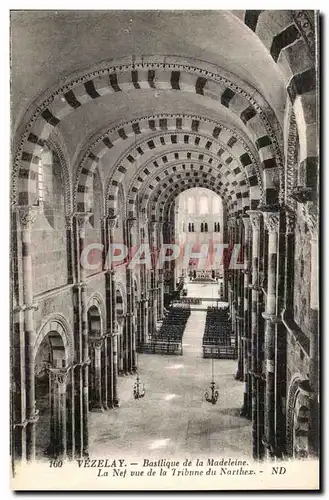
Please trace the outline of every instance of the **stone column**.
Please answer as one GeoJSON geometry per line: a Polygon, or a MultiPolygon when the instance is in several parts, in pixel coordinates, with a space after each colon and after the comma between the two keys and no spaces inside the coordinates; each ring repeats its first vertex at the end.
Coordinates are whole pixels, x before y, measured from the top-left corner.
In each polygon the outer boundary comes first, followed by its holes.
{"type": "Polygon", "coordinates": [[[295,215],[293,212],[286,210],[286,215],[285,219],[286,221],[285,244],[285,269],[284,304],[284,314],[291,318],[293,317],[293,306],[294,284],[294,245],[295,237],[294,233],[295,229],[295,215]]]}
{"type": "Polygon", "coordinates": [[[103,410],[102,385],[101,362],[101,351],[104,338],[95,336],[96,337],[89,337],[89,341],[91,348],[93,359],[94,370],[92,371],[93,379],[93,392],[94,390],[93,398],[91,402],[91,409],[95,411],[102,412],[103,410]]]}
{"type": "MultiPolygon", "coordinates": [[[[164,275],[163,277],[164,269],[162,268],[158,270],[158,291],[159,297],[158,318],[160,320],[162,320],[164,316],[164,275]]],[[[158,222],[158,246],[160,252],[163,245],[163,222],[158,222]]]]}
{"type": "Polygon", "coordinates": [[[318,212],[316,207],[312,207],[307,210],[306,217],[307,224],[310,232],[311,240],[311,272],[310,295],[310,358],[309,375],[311,392],[310,409],[309,449],[311,456],[318,456],[319,452],[319,428],[320,424],[319,417],[319,379],[320,375],[319,368],[319,288],[319,273],[318,260],[319,256],[318,241],[318,232],[319,228],[318,219],[318,212]]]}
{"type": "MultiPolygon", "coordinates": [[[[116,297],[115,274],[112,262],[107,263],[108,269],[107,276],[109,296],[110,310],[108,313],[110,316],[110,325],[109,342],[110,366],[109,373],[111,376],[110,382],[111,392],[111,399],[110,406],[115,408],[119,406],[118,390],[117,386],[118,372],[118,327],[116,311],[116,297]]],[[[108,238],[110,244],[114,244],[114,231],[117,221],[117,215],[107,216],[108,238]]]]}
{"type": "Polygon", "coordinates": [[[252,385],[252,427],[253,459],[260,459],[262,455],[260,451],[262,436],[260,434],[261,424],[259,416],[259,403],[260,387],[261,367],[259,361],[259,353],[262,348],[259,337],[259,294],[262,293],[259,284],[259,269],[260,247],[260,218],[261,214],[259,211],[251,210],[247,212],[250,218],[252,229],[252,284],[251,331],[251,363],[252,385]]]}
{"type": "MultiPolygon", "coordinates": [[[[89,357],[88,334],[87,299],[86,288],[87,290],[86,279],[86,275],[84,267],[79,256],[79,277],[80,281],[79,285],[80,289],[81,311],[82,352],[82,366],[83,404],[82,427],[83,446],[82,451],[84,456],[89,456],[89,399],[88,390],[89,382],[89,378],[88,374],[90,361],[89,357]]],[[[87,222],[92,214],[90,211],[86,213],[77,213],[76,216],[78,227],[79,247],[79,251],[78,255],[81,256],[85,245],[86,227],[87,222]]]]}
{"type": "MultiPolygon", "coordinates": [[[[238,359],[238,367],[236,377],[237,380],[244,381],[244,362],[243,339],[242,341],[243,333],[243,278],[242,273],[240,269],[235,269],[236,277],[236,325],[237,337],[238,359]]],[[[243,224],[241,220],[237,218],[236,223],[236,236],[235,243],[242,245],[242,228],[243,224]]]]}
{"type": "Polygon", "coordinates": [[[159,300],[158,319],[161,320],[162,320],[164,316],[164,284],[163,269],[159,270],[159,283],[158,281],[159,287],[159,300]]]}
{"type": "Polygon", "coordinates": [[[106,313],[106,327],[104,328],[105,332],[103,338],[103,345],[101,354],[102,386],[102,406],[104,410],[108,410],[110,397],[109,396],[109,385],[111,378],[109,373],[110,367],[110,360],[108,342],[108,330],[110,330],[110,313],[108,307],[108,279],[106,275],[108,271],[107,253],[109,248],[109,244],[108,225],[107,216],[103,216],[101,219],[102,227],[102,242],[104,246],[104,250],[102,256],[102,268],[105,272],[105,291],[106,313]]]}
{"type": "Polygon", "coordinates": [[[75,272],[76,270],[74,264],[73,238],[73,217],[71,213],[65,217],[66,236],[67,258],[68,279],[68,283],[72,283],[76,280],[75,272]]]}
{"type": "Polygon", "coordinates": [[[66,407],[66,384],[69,368],[49,368],[50,382],[50,405],[51,409],[50,436],[50,443],[49,450],[53,456],[59,456],[65,459],[67,455],[67,437],[66,420],[67,416],[66,407]]]}
{"type": "MultiPolygon", "coordinates": [[[[135,298],[134,297],[134,287],[132,270],[127,267],[126,274],[127,300],[127,322],[126,327],[128,354],[128,371],[132,374],[136,372],[136,334],[133,323],[135,298]]],[[[138,243],[136,232],[137,230],[137,221],[135,218],[127,219],[127,244],[130,251],[136,247],[138,243]]]]}
{"type": "MultiPolygon", "coordinates": [[[[236,289],[236,270],[229,268],[229,274],[231,278],[231,295],[230,293],[231,299],[231,312],[232,330],[235,334],[236,340],[236,350],[237,348],[237,340],[236,317],[236,306],[237,302],[236,289]]],[[[228,254],[227,265],[230,266],[230,261],[232,252],[234,248],[235,240],[235,220],[230,218],[230,227],[231,237],[229,250],[228,254]]]]}
{"type": "Polygon", "coordinates": [[[38,419],[38,414],[35,404],[35,382],[34,369],[35,365],[34,354],[35,333],[34,316],[33,312],[37,307],[33,302],[32,256],[31,253],[31,229],[36,217],[36,211],[31,207],[20,207],[19,211],[21,231],[22,257],[22,276],[23,294],[24,344],[25,358],[24,362],[25,378],[25,387],[26,425],[25,429],[26,449],[26,459],[32,462],[35,458],[35,425],[38,419]]]}
{"type": "Polygon", "coordinates": [[[118,327],[117,325],[113,331],[112,338],[113,365],[113,404],[114,408],[118,408],[119,407],[118,386],[118,381],[117,383],[118,377],[118,336],[119,334],[118,327]]]}
{"type": "Polygon", "coordinates": [[[268,233],[268,256],[267,285],[266,308],[263,314],[265,321],[265,373],[266,379],[265,402],[265,435],[263,441],[267,450],[267,457],[272,459],[275,455],[274,442],[275,444],[275,324],[280,320],[277,315],[277,296],[276,292],[277,284],[277,263],[278,241],[279,223],[280,217],[278,211],[263,211],[264,222],[268,233]]]}
{"type": "Polygon", "coordinates": [[[248,214],[244,214],[242,217],[242,221],[244,226],[244,246],[243,250],[244,256],[243,283],[243,334],[242,339],[243,345],[244,367],[244,383],[245,381],[244,396],[243,413],[247,418],[251,418],[251,378],[250,374],[251,364],[251,346],[250,323],[249,319],[250,315],[250,291],[249,287],[251,271],[250,233],[250,222],[248,214]]]}

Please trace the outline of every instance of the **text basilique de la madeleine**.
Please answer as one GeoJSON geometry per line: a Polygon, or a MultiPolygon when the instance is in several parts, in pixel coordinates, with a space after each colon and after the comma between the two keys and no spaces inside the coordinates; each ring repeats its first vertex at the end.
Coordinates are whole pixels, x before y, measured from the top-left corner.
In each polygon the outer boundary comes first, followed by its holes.
{"type": "MultiPolygon", "coordinates": [[[[116,468],[125,467],[129,464],[123,459],[111,459],[107,458],[105,459],[78,459],[77,461],[80,468],[116,468]]],[[[196,459],[193,463],[194,466],[220,467],[241,466],[247,466],[248,462],[244,460],[228,458],[221,458],[217,460],[209,457],[207,460],[196,459]]],[[[159,459],[154,461],[149,459],[144,459],[137,464],[142,467],[160,467],[169,469],[183,465],[187,465],[186,462],[191,462],[192,466],[192,460],[187,459],[180,461],[176,461],[164,459],[159,459]]]]}

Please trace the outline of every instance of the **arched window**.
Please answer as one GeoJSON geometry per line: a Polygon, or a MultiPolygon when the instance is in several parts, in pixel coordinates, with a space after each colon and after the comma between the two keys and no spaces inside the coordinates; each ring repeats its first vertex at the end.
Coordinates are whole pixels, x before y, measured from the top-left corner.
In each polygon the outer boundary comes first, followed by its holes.
{"type": "Polygon", "coordinates": [[[213,198],[212,209],[214,214],[218,214],[221,210],[222,209],[221,204],[221,199],[217,196],[213,198]]]}
{"type": "Polygon", "coordinates": [[[192,232],[194,232],[194,223],[192,223],[192,232]]]}
{"type": "Polygon", "coordinates": [[[194,198],[190,197],[189,196],[187,205],[188,209],[188,213],[191,214],[195,213],[195,207],[194,198]]]}
{"type": "Polygon", "coordinates": [[[205,227],[204,231],[207,232],[208,232],[208,224],[206,221],[204,224],[204,229],[205,227]]]}
{"type": "Polygon", "coordinates": [[[200,229],[202,233],[204,230],[204,225],[202,221],[201,226],[201,228],[200,229]]]}

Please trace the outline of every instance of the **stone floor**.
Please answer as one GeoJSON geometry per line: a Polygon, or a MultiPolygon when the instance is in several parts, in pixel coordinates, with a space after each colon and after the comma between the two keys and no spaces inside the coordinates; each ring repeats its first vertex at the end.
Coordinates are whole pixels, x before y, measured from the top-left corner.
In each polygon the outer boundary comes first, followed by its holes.
{"type": "Polygon", "coordinates": [[[95,457],[122,456],[136,459],[141,455],[153,458],[169,458],[219,456],[240,456],[251,457],[251,423],[238,415],[243,401],[243,383],[235,381],[236,362],[229,360],[214,360],[215,381],[219,392],[219,398],[216,405],[211,405],[204,400],[204,391],[211,383],[211,360],[203,359],[201,346],[205,320],[205,311],[192,311],[183,336],[183,356],[147,355],[139,355],[138,361],[141,380],[145,384],[146,396],[139,400],[134,400],[132,392],[135,376],[119,377],[120,408],[105,413],[90,413],[90,456],[95,457]]]}

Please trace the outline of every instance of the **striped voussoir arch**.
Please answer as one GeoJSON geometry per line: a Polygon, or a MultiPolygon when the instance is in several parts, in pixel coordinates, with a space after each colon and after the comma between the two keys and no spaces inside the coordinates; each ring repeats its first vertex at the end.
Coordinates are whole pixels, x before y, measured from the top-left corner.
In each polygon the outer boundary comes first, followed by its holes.
{"type": "MultiPolygon", "coordinates": [[[[235,158],[246,162],[250,156],[256,164],[257,153],[253,154],[250,147],[241,138],[236,132],[217,122],[199,117],[188,116],[171,117],[163,116],[158,118],[146,119],[134,122],[127,127],[120,127],[122,137],[139,137],[143,134],[147,134],[147,139],[142,139],[128,149],[115,164],[111,178],[115,184],[109,183],[108,197],[112,202],[111,210],[115,211],[118,187],[122,184],[126,171],[134,167],[136,161],[149,151],[154,151],[158,148],[180,144],[187,146],[193,145],[215,153],[220,157],[224,156],[223,160],[229,162],[235,158]],[[154,131],[154,135],[150,136],[150,131],[154,131]]],[[[109,150],[108,145],[110,140],[112,150],[115,141],[108,132],[100,142],[99,138],[93,147],[89,147],[85,156],[81,167],[78,171],[77,182],[77,203],[78,211],[84,211],[85,204],[92,182],[92,175],[95,167],[109,150]]],[[[263,149],[263,156],[269,159],[274,156],[269,146],[271,142],[268,136],[260,145],[263,149]]]]}
{"type": "MultiPolygon", "coordinates": [[[[87,74],[74,80],[51,95],[36,111],[27,125],[15,158],[14,177],[18,174],[18,186],[13,185],[14,202],[23,205],[31,203],[31,193],[36,193],[37,173],[37,165],[44,142],[55,128],[68,116],[85,104],[101,98],[105,95],[121,92],[137,92],[142,88],[152,90],[168,90],[194,93],[203,98],[212,99],[228,109],[238,117],[254,144],[262,145],[262,138],[269,136],[273,150],[273,157],[269,165],[267,158],[263,158],[263,147],[258,150],[263,165],[264,171],[282,168],[281,152],[276,136],[278,128],[274,129],[270,122],[269,116],[275,121],[274,114],[259,94],[253,89],[248,89],[249,93],[243,88],[235,83],[236,77],[228,78],[212,72],[201,69],[195,65],[179,64],[177,56],[174,63],[166,62],[161,63],[143,62],[110,67],[87,74]]],[[[122,134],[122,130],[118,130],[117,135],[122,134]]],[[[93,156],[91,161],[98,161],[93,156]]],[[[274,185],[270,187],[276,189],[274,185]]]]}
{"type": "Polygon", "coordinates": [[[316,91],[318,72],[316,65],[316,55],[319,36],[318,31],[318,13],[314,10],[246,10],[244,16],[244,22],[258,37],[269,52],[274,61],[278,64],[285,81],[289,97],[294,108],[301,140],[300,147],[300,161],[307,170],[312,170],[318,161],[317,104],[316,91]]]}
{"type": "Polygon", "coordinates": [[[48,336],[52,337],[52,347],[56,350],[63,350],[67,366],[72,363],[74,358],[73,335],[72,330],[68,321],[62,314],[54,313],[47,317],[37,333],[33,350],[35,358],[44,339],[48,336]],[[61,339],[58,343],[57,336],[61,339]]]}
{"type": "MultiPolygon", "coordinates": [[[[96,316],[98,315],[100,319],[100,328],[101,326],[100,335],[104,334],[104,326],[106,323],[106,309],[103,297],[97,292],[95,292],[90,296],[87,302],[87,310],[88,310],[94,306],[97,310],[98,312],[96,316]]],[[[90,312],[91,316],[93,314],[92,309],[90,312]]]]}
{"type": "Polygon", "coordinates": [[[231,192],[233,192],[233,198],[237,197],[241,197],[242,193],[248,193],[243,196],[249,196],[249,186],[244,174],[240,174],[235,177],[230,174],[224,165],[220,166],[216,169],[208,165],[200,164],[202,163],[197,161],[192,164],[179,164],[163,170],[161,178],[159,176],[159,181],[153,190],[144,191],[141,204],[141,208],[149,212],[152,205],[153,200],[161,198],[166,190],[172,193],[171,188],[178,180],[183,179],[187,180],[192,179],[197,180],[201,179],[209,183],[209,188],[211,188],[211,183],[215,179],[221,189],[221,195],[228,208],[232,202],[232,196],[231,192]]]}
{"type": "Polygon", "coordinates": [[[202,187],[210,189],[220,196],[223,196],[223,187],[215,176],[209,176],[208,179],[191,177],[187,178],[179,179],[165,192],[159,198],[155,197],[150,203],[151,220],[164,220],[169,212],[170,207],[176,197],[183,191],[196,187],[202,187]]]}
{"type": "MultiPolygon", "coordinates": [[[[182,149],[169,150],[165,150],[150,160],[141,165],[135,175],[129,189],[130,194],[129,201],[131,205],[131,200],[135,200],[138,192],[142,189],[145,182],[148,182],[148,177],[154,175],[162,165],[168,165],[171,161],[188,160],[197,160],[211,163],[216,169],[219,164],[225,164],[228,168],[228,173],[232,172],[236,175],[244,173],[247,168],[254,167],[256,178],[253,182],[262,185],[262,181],[260,173],[259,163],[249,149],[248,150],[231,135],[226,132],[226,142],[222,141],[214,140],[213,136],[190,133],[172,134],[174,133],[163,134],[139,144],[135,150],[137,155],[143,156],[144,153],[150,149],[156,153],[158,148],[162,149],[167,145],[176,146],[181,145],[182,149]]],[[[110,179],[107,194],[108,204],[110,211],[116,212],[117,189],[123,181],[126,173],[136,161],[136,155],[131,151],[120,159],[110,179]]]]}
{"type": "MultiPolygon", "coordinates": [[[[226,204],[229,211],[234,209],[236,203],[240,207],[240,199],[244,201],[243,205],[249,207],[250,202],[249,199],[250,195],[248,187],[242,182],[243,186],[238,186],[237,181],[230,182],[224,177],[218,175],[214,170],[209,167],[205,166],[203,171],[197,171],[187,168],[180,173],[175,172],[170,178],[164,178],[158,186],[156,190],[153,191],[151,196],[145,200],[142,206],[143,208],[146,201],[145,208],[150,218],[154,218],[158,212],[158,207],[163,207],[169,195],[177,196],[177,189],[180,184],[185,185],[193,185],[195,187],[207,187],[213,190],[216,186],[216,193],[220,195],[226,204]]],[[[254,200],[254,204],[259,204],[259,200],[254,200]]]]}
{"type": "Polygon", "coordinates": [[[237,162],[231,162],[219,161],[218,156],[208,153],[202,153],[201,158],[199,152],[194,150],[172,151],[166,155],[166,157],[161,156],[152,161],[152,166],[156,160],[157,167],[152,170],[150,166],[132,180],[128,194],[129,215],[134,218],[138,212],[137,201],[137,193],[143,209],[146,208],[147,201],[155,190],[159,191],[159,183],[165,180],[169,186],[172,182],[172,178],[176,175],[183,176],[187,174],[195,177],[199,174],[204,178],[211,173],[220,179],[224,187],[233,186],[230,190],[241,191],[248,191],[251,200],[254,200],[253,205],[261,199],[262,187],[258,177],[256,165],[249,159],[245,159],[244,168],[237,162]]]}
{"type": "MultiPolygon", "coordinates": [[[[180,189],[181,185],[188,186],[186,189],[193,187],[205,187],[214,191],[222,197],[226,201],[227,207],[229,213],[248,209],[250,205],[249,194],[248,190],[238,191],[232,186],[225,184],[215,176],[208,174],[207,177],[191,175],[173,179],[174,181],[169,188],[159,194],[160,190],[155,193],[149,201],[149,211],[152,218],[155,217],[160,212],[167,210],[168,200],[171,202],[181,192],[180,189]]],[[[260,201],[257,200],[257,207],[260,201]]]]}

